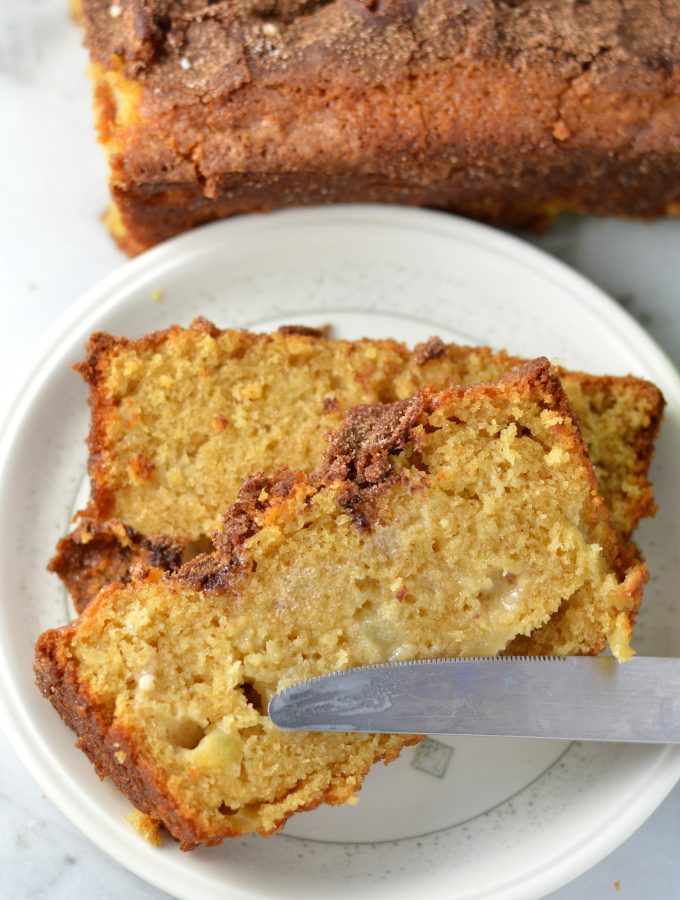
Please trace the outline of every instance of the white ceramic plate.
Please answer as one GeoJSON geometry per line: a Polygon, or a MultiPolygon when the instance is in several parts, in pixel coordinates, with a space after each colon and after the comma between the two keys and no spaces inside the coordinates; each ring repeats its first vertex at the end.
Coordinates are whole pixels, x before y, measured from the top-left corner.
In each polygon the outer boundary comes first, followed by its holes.
{"type": "Polygon", "coordinates": [[[650,814],[680,776],[679,748],[486,739],[439,739],[406,753],[395,765],[372,772],[356,808],[324,808],[291,820],[285,834],[269,840],[248,838],[183,855],[169,839],[160,851],[143,843],[123,819],[130,806],[108,783],[100,783],[83,755],[73,749],[73,737],[31,683],[33,643],[41,630],[68,620],[64,590],[43,567],[67,525],[86,470],[86,389],[68,365],[83,358],[83,343],[93,330],[103,329],[134,336],[203,314],[222,327],[245,326],[263,330],[285,323],[332,324],[336,337],[390,336],[413,343],[437,333],[446,339],[502,346],[525,356],[546,355],[576,369],[648,376],[664,390],[669,406],[653,469],[661,513],[640,529],[640,541],[653,573],[636,635],[639,652],[680,656],[680,621],[670,613],[680,571],[676,534],[680,533],[680,384],[673,368],[653,342],[620,308],[577,274],[522,242],[474,223],[434,213],[386,207],[353,206],[289,212],[222,222],[175,239],[119,269],[73,306],[44,340],[6,422],[0,460],[0,611],[0,696],[4,724],[26,766],[64,813],[104,850],[142,877],[180,898],[334,898],[352,893],[363,898],[426,896],[430,898],[529,898],[542,896],[594,864],[624,839],[650,814]]]}

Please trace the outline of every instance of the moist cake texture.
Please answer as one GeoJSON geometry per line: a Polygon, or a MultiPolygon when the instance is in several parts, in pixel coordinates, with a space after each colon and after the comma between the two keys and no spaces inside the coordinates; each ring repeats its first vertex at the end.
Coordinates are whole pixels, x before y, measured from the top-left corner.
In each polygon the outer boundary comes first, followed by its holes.
{"type": "Polygon", "coordinates": [[[514,3],[498,0],[224,0],[208,4],[199,0],[82,0],[81,20],[92,62],[98,135],[108,154],[112,200],[108,226],[122,247],[132,254],[197,224],[238,213],[318,203],[358,201],[392,202],[448,209],[496,223],[523,224],[546,220],[562,209],[610,215],[655,216],[680,212],[680,9],[662,0],[526,0],[514,3]]]}
{"type": "Polygon", "coordinates": [[[608,637],[628,635],[640,598],[644,567],[621,568],[615,532],[566,396],[546,360],[538,360],[492,383],[434,393],[430,388],[393,404],[350,410],[313,476],[288,470],[250,478],[226,518],[212,554],[202,554],[161,579],[156,568],[127,585],[107,586],[73,625],[45,633],[37,643],[37,684],[72,728],[102,777],[108,774],[142,812],[161,821],[185,849],[250,832],[272,833],[293,813],[323,803],[351,802],[372,762],[392,759],[414,737],[292,733],[275,730],[265,712],[269,698],[278,690],[302,679],[352,666],[401,659],[497,654],[515,637],[530,635],[566,603],[576,600],[585,610],[578,635],[581,653],[598,651],[608,637]]]}
{"type": "MultiPolygon", "coordinates": [[[[284,328],[272,335],[220,329],[200,318],[187,329],[176,327],[134,341],[101,333],[91,337],[88,358],[77,368],[90,386],[92,425],[89,439],[92,497],[85,514],[99,521],[118,518],[147,535],[165,534],[178,539],[195,539],[219,527],[222,513],[235,499],[241,483],[256,470],[272,470],[281,464],[309,472],[320,462],[326,433],[337,429],[343,413],[356,404],[397,401],[428,384],[440,390],[452,385],[494,380],[524,361],[503,352],[446,344],[435,338],[411,351],[394,340],[335,341],[310,328],[284,328]]],[[[560,370],[560,377],[581,426],[617,531],[629,538],[640,517],[654,512],[652,489],[646,476],[663,407],[661,393],[650,383],[631,377],[594,376],[560,370]]]]}
{"type": "Polygon", "coordinates": [[[334,341],[323,338],[320,332],[304,328],[287,328],[268,336],[242,331],[222,331],[200,318],[187,330],[176,327],[133,341],[98,333],[90,339],[88,359],[78,368],[90,386],[92,421],[89,440],[92,495],[87,513],[99,520],[116,517],[149,536],[163,532],[171,537],[190,538],[211,534],[220,525],[222,515],[235,500],[242,482],[255,472],[283,466],[310,471],[321,461],[325,432],[338,429],[342,412],[355,405],[391,397],[391,384],[404,366],[405,349],[395,341],[334,341]]]}
{"type": "MultiPolygon", "coordinates": [[[[430,383],[436,388],[494,380],[523,360],[487,349],[459,347],[434,338],[410,351],[396,341],[332,341],[312,329],[296,327],[268,335],[219,330],[201,318],[188,329],[174,328],[134,341],[103,334],[92,336],[89,356],[79,369],[90,385],[93,419],[90,437],[92,496],[74,531],[59,542],[51,567],[64,580],[80,612],[106,583],[131,580],[138,565],[171,569],[194,551],[210,547],[209,535],[220,525],[222,512],[234,501],[242,481],[259,469],[272,471],[282,465],[311,472],[322,457],[326,432],[337,429],[344,411],[359,403],[393,402],[430,383]]],[[[664,403],[658,389],[641,379],[586,375],[562,370],[559,375],[578,417],[602,490],[620,538],[620,554],[632,560],[639,555],[629,538],[640,517],[655,512],[652,489],[646,476],[664,403]]]]}

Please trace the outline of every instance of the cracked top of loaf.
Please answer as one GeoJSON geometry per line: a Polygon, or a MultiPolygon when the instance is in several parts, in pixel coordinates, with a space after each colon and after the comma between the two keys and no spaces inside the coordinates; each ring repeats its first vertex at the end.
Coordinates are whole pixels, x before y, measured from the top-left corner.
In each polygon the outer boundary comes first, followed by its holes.
{"type": "Polygon", "coordinates": [[[584,73],[607,80],[624,64],[644,79],[644,73],[670,75],[680,58],[680,10],[661,0],[496,0],[223,0],[119,0],[84,0],[83,9],[88,45],[94,59],[106,67],[122,64],[125,74],[149,87],[158,101],[175,104],[216,99],[250,83],[269,84],[334,81],[379,84],[414,74],[419,68],[443,60],[467,66],[474,60],[498,60],[519,70],[538,64],[570,82],[584,73]]]}

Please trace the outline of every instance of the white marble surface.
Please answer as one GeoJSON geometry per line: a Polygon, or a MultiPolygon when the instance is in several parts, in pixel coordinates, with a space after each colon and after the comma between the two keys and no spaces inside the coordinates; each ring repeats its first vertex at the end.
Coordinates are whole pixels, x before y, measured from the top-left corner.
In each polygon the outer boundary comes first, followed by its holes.
{"type": "MultiPolygon", "coordinates": [[[[0,193],[0,384],[9,385],[41,333],[83,290],[124,261],[97,221],[106,203],[104,162],[93,138],[88,84],[84,76],[86,61],[76,30],[67,19],[65,0],[2,0],[3,24],[0,33],[0,193]]],[[[109,859],[72,826],[42,794],[0,732],[0,897],[15,900],[84,898],[154,900],[167,895],[146,884],[109,859]]],[[[616,298],[650,331],[675,362],[680,365],[680,221],[642,224],[567,218],[534,242],[576,267],[616,298]]],[[[680,785],[633,837],[593,869],[552,895],[553,900],[597,900],[608,897],[667,900],[680,896],[680,785]]],[[[0,409],[9,391],[3,388],[0,409]]]]}

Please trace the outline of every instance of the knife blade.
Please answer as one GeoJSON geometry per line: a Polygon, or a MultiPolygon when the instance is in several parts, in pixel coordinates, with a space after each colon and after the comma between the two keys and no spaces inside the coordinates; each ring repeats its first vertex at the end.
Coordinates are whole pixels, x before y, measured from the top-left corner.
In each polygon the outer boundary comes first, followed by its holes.
{"type": "Polygon", "coordinates": [[[492,735],[562,739],[656,743],[680,743],[680,659],[639,657],[623,664],[610,657],[496,657],[429,660],[366,666],[322,676],[288,687],[274,696],[269,703],[269,716],[275,725],[284,730],[419,734],[492,735]]]}

